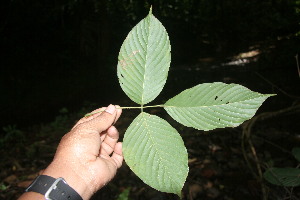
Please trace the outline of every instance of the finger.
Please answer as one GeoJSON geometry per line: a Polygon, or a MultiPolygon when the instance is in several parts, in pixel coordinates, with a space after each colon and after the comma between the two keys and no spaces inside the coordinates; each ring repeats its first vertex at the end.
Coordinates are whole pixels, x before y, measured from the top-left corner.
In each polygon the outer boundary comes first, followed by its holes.
{"type": "Polygon", "coordinates": [[[116,122],[119,118],[122,112],[122,110],[120,106],[119,105],[115,105],[117,114],[116,118],[114,123],[116,123],[116,122]]]}
{"type": "Polygon", "coordinates": [[[123,160],[122,147],[122,143],[120,142],[118,142],[115,146],[113,155],[111,157],[114,161],[116,165],[117,168],[120,168],[122,165],[123,160]]]}
{"type": "MultiPolygon", "coordinates": [[[[97,117],[104,111],[105,111],[106,107],[101,107],[103,108],[99,108],[89,113],[92,115],[85,117],[81,118],[73,127],[72,129],[73,129],[78,125],[85,122],[89,121],[97,117]],[[94,114],[91,113],[96,113],[94,114]]],[[[120,106],[117,105],[115,106],[117,110],[117,116],[114,122],[115,124],[116,122],[120,116],[122,112],[122,110],[120,106]]]]}
{"type": "Polygon", "coordinates": [[[89,116],[81,118],[74,126],[72,129],[73,129],[78,125],[85,122],[89,121],[99,116],[106,108],[107,107],[101,107],[103,108],[99,108],[91,112],[92,113],[96,113],[89,116]]]}
{"type": "Polygon", "coordinates": [[[103,141],[101,145],[100,154],[104,154],[109,155],[112,153],[119,138],[119,133],[117,129],[113,126],[111,126],[106,132],[106,136],[103,141]]]}
{"type": "Polygon", "coordinates": [[[117,113],[116,108],[114,105],[109,105],[101,114],[96,117],[92,119],[77,125],[74,129],[75,131],[86,132],[86,131],[90,133],[95,132],[100,133],[108,129],[115,121],[117,117],[117,113]]]}

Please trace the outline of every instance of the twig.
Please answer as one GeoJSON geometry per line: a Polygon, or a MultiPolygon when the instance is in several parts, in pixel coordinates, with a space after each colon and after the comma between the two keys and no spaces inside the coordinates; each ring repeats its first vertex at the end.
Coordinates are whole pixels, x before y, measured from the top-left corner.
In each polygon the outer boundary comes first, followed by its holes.
{"type": "Polygon", "coordinates": [[[259,182],[260,183],[263,196],[262,198],[263,200],[267,200],[268,196],[267,192],[267,188],[264,184],[263,181],[263,177],[262,168],[259,161],[256,151],[251,139],[251,135],[252,129],[256,122],[264,120],[281,115],[285,115],[292,114],[299,112],[300,112],[300,104],[296,104],[287,108],[272,112],[268,112],[262,113],[254,117],[243,125],[242,142],[242,149],[244,158],[250,170],[254,176],[259,182]],[[252,167],[247,155],[245,146],[245,142],[247,142],[250,148],[253,157],[256,164],[256,169],[258,174],[256,174],[254,169],[252,167]]]}
{"type": "MultiPolygon", "coordinates": [[[[300,99],[300,97],[293,95],[289,94],[279,87],[263,76],[259,73],[257,72],[255,72],[259,77],[268,83],[272,86],[279,90],[280,92],[287,96],[291,98],[300,99]]],[[[300,76],[300,71],[299,74],[300,76]]]]}
{"type": "Polygon", "coordinates": [[[263,182],[263,175],[259,160],[254,146],[250,137],[249,131],[251,131],[251,129],[252,125],[249,126],[245,126],[244,125],[243,130],[242,147],[243,155],[247,163],[247,164],[255,178],[258,180],[261,187],[262,195],[262,199],[264,200],[268,200],[267,189],[263,182]],[[258,175],[257,175],[252,167],[250,162],[246,153],[245,146],[245,140],[247,141],[250,147],[251,152],[253,156],[254,160],[256,164],[256,169],[258,173],[258,175]]]}
{"type": "Polygon", "coordinates": [[[246,137],[246,130],[245,132],[243,129],[242,134],[241,146],[244,159],[246,161],[247,165],[253,176],[257,179],[258,179],[258,177],[250,162],[250,160],[249,160],[247,155],[245,143],[250,139],[246,137]]]}
{"type": "Polygon", "coordinates": [[[283,152],[287,153],[292,155],[290,151],[284,148],[283,148],[280,146],[264,138],[262,138],[256,135],[251,135],[254,136],[256,138],[261,139],[259,140],[264,140],[264,142],[268,143],[273,146],[277,148],[283,152]]]}
{"type": "Polygon", "coordinates": [[[296,64],[298,72],[298,73],[300,79],[300,71],[298,58],[298,54],[297,53],[295,57],[296,61],[296,64]]]}

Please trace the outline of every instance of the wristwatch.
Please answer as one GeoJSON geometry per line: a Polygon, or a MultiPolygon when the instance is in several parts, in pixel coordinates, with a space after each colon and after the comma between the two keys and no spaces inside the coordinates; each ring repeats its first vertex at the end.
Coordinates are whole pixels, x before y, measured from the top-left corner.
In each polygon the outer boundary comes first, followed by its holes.
{"type": "Polygon", "coordinates": [[[29,186],[25,191],[27,192],[31,191],[39,193],[43,195],[44,195],[46,200],[83,200],[81,196],[71,187],[69,186],[63,178],[58,178],[56,179],[52,177],[45,175],[39,175],[29,186]]]}

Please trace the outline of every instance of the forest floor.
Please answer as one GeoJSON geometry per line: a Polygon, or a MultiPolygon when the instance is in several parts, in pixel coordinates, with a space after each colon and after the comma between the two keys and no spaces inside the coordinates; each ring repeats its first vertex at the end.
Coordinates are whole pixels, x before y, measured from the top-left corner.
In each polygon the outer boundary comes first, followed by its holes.
{"type": "MultiPolygon", "coordinates": [[[[257,177],[257,163],[263,171],[273,165],[280,167],[296,167],[297,163],[290,152],[291,148],[299,145],[300,140],[298,132],[293,124],[297,123],[297,114],[271,116],[267,120],[262,119],[255,122],[251,132],[251,138],[243,138],[243,129],[246,125],[235,128],[218,129],[214,131],[204,132],[184,127],[171,120],[167,115],[156,109],[150,113],[163,116],[181,133],[189,154],[189,175],[182,191],[183,199],[189,200],[206,199],[226,199],[230,200],[247,199],[261,199],[262,195],[261,190],[262,184],[266,188],[269,199],[297,199],[300,195],[300,190],[270,185],[264,179],[262,183],[257,177]],[[249,148],[254,146],[259,163],[258,164],[249,148]],[[253,146],[248,146],[251,139],[253,146]],[[242,141],[246,142],[243,149],[242,141]],[[247,164],[244,155],[249,160],[247,164]]],[[[45,168],[52,159],[60,138],[76,121],[88,109],[84,109],[81,113],[71,114],[62,112],[51,124],[35,126],[27,130],[31,137],[25,138],[26,132],[12,128],[10,133],[17,134],[18,140],[9,142],[1,149],[2,161],[0,165],[1,169],[1,192],[0,199],[16,199],[37,175],[39,171],[45,168]]],[[[137,200],[141,199],[150,200],[178,199],[175,195],[158,192],[145,184],[134,174],[124,162],[114,180],[96,194],[92,199],[128,199],[137,200]]],[[[116,125],[122,135],[137,113],[124,111],[121,118],[116,125]]],[[[265,114],[261,113],[256,116],[265,114]]]]}
{"type": "MultiPolygon", "coordinates": [[[[206,74],[218,69],[219,65],[207,64],[207,70],[198,70],[198,66],[206,66],[204,63],[184,69],[190,74],[186,75],[180,71],[170,71],[170,76],[178,74],[183,75],[178,79],[174,79],[166,88],[171,96],[184,87],[182,83],[188,80],[193,87],[193,80],[199,81],[199,73],[204,77],[211,77],[199,82],[212,81],[237,82],[263,93],[270,92],[278,94],[266,101],[254,118],[235,128],[218,129],[206,132],[184,127],[174,121],[161,109],[150,109],[149,113],[158,115],[169,121],[172,126],[177,129],[183,138],[189,155],[189,175],[182,191],[183,200],[219,200],[260,199],[264,196],[268,199],[300,199],[300,188],[291,188],[271,185],[259,175],[259,170],[263,172],[271,166],[282,167],[297,167],[298,164],[291,154],[292,147],[300,146],[299,105],[299,95],[298,86],[291,80],[290,71],[292,71],[293,77],[296,71],[283,69],[289,73],[283,76],[280,70],[272,76],[267,76],[269,71],[260,70],[259,73],[250,73],[244,69],[255,68],[249,63],[242,69],[233,68],[221,69],[221,76],[217,78],[216,72],[206,76],[206,74]],[[232,75],[233,70],[242,73],[232,75]],[[296,94],[290,95],[291,91],[297,91],[296,94]],[[265,194],[261,193],[263,187],[265,194]]],[[[51,162],[60,139],[81,117],[95,108],[96,104],[88,103],[78,112],[69,112],[66,108],[62,109],[55,119],[50,123],[34,125],[22,130],[13,125],[4,127],[4,136],[0,141],[0,153],[1,157],[0,168],[0,199],[12,200],[17,198],[37,175],[42,170],[51,162]]],[[[134,174],[124,162],[114,180],[94,195],[93,199],[132,200],[156,200],[179,199],[175,195],[158,192],[145,184],[134,174]]],[[[121,135],[121,140],[127,128],[138,112],[125,110],[116,125],[121,135]]],[[[119,104],[130,105],[127,100],[122,100],[119,104]]],[[[203,59],[199,62],[211,62],[203,59]]],[[[163,93],[163,101],[167,94],[163,93]]]]}

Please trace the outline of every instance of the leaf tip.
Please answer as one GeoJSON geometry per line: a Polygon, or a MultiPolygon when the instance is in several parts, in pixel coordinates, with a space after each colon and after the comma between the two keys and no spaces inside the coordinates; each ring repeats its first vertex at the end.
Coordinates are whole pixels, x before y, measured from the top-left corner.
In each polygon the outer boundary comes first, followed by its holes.
{"type": "Polygon", "coordinates": [[[149,15],[152,15],[152,5],[150,6],[149,15]]]}
{"type": "Polygon", "coordinates": [[[276,96],[278,94],[263,94],[263,95],[266,99],[270,97],[276,96]]]}

